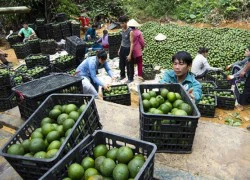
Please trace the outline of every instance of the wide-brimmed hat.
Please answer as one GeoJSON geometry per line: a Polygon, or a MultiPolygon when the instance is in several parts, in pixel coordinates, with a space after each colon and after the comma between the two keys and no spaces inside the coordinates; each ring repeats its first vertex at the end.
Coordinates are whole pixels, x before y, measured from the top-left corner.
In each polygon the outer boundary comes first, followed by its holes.
{"type": "Polygon", "coordinates": [[[161,33],[159,33],[155,38],[155,40],[160,41],[162,41],[166,39],[166,36],[161,33]]]}
{"type": "Polygon", "coordinates": [[[140,24],[136,21],[137,20],[132,19],[127,22],[127,26],[132,27],[139,27],[142,25],[140,24]]]}

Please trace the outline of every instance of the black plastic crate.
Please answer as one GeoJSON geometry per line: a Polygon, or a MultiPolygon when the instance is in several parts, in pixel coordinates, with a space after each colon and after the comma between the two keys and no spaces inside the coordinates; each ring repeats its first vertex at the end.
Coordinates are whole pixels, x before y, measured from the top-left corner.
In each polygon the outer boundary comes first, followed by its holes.
{"type": "Polygon", "coordinates": [[[235,80],[235,85],[234,92],[238,103],[242,105],[246,105],[250,104],[250,92],[244,92],[244,88],[243,90],[239,88],[241,82],[242,83],[245,85],[245,80],[237,80],[236,82],[235,80]]]}
{"type": "Polygon", "coordinates": [[[16,92],[16,95],[20,113],[22,118],[26,119],[31,115],[47,96],[54,93],[66,93],[81,94],[83,93],[82,86],[82,78],[68,75],[69,74],[62,74],[58,73],[60,74],[54,74],[22,84],[11,89],[16,92]]]}
{"type": "Polygon", "coordinates": [[[71,22],[69,21],[63,21],[65,22],[61,22],[59,23],[62,30],[66,29],[70,29],[71,27],[71,22]]]}
{"type": "Polygon", "coordinates": [[[227,97],[223,97],[216,95],[217,97],[217,107],[220,108],[228,110],[233,110],[235,106],[235,101],[236,99],[233,91],[232,90],[220,89],[213,89],[215,90],[211,90],[210,89],[209,94],[212,95],[210,94],[215,95],[214,92],[227,92],[231,95],[233,95],[233,97],[231,98],[227,97]]]}
{"type": "Polygon", "coordinates": [[[25,61],[27,68],[32,68],[38,65],[45,66],[49,66],[50,64],[50,58],[48,54],[33,54],[29,55],[29,56],[25,58],[25,61]]]}
{"type": "Polygon", "coordinates": [[[71,30],[69,29],[62,29],[62,35],[63,39],[67,39],[66,38],[71,36],[71,30]]]}
{"type": "Polygon", "coordinates": [[[149,180],[153,179],[154,169],[154,158],[156,150],[157,149],[155,145],[151,143],[135,139],[104,131],[96,131],[91,138],[91,136],[87,137],[78,145],[71,151],[59,162],[44,175],[41,179],[61,179],[67,176],[67,167],[74,162],[81,163],[82,159],[89,156],[93,156],[93,150],[97,145],[101,144],[105,144],[109,149],[114,148],[118,148],[124,145],[131,147],[134,153],[138,154],[142,154],[146,159],[145,163],[134,179],[139,180],[149,180]]]}
{"type": "Polygon", "coordinates": [[[139,98],[140,102],[139,103],[140,125],[140,136],[142,140],[148,141],[157,144],[157,152],[180,153],[192,153],[192,147],[196,129],[200,115],[200,113],[195,105],[181,84],[177,84],[173,83],[174,84],[143,84],[139,85],[138,90],[139,98]],[[192,108],[193,111],[191,116],[176,116],[165,114],[152,114],[144,112],[141,94],[145,92],[149,92],[150,90],[154,90],[158,95],[163,87],[173,92],[176,92],[180,94],[184,102],[188,103],[192,108]],[[165,122],[162,123],[163,119],[165,122]]]}
{"type": "MultiPolygon", "coordinates": [[[[53,61],[52,63],[53,67],[53,71],[56,72],[65,72],[69,70],[71,69],[69,68],[76,67],[77,63],[76,64],[76,59],[75,57],[66,55],[66,56],[63,57],[70,57],[69,58],[68,60],[63,62],[57,61],[58,58],[53,61]]],[[[62,57],[58,57],[61,58],[62,58],[62,57]]]]}
{"type": "Polygon", "coordinates": [[[5,111],[10,109],[18,105],[17,104],[15,93],[11,93],[7,98],[0,98],[0,111],[5,111]]]}
{"type": "Polygon", "coordinates": [[[197,106],[202,117],[208,117],[213,118],[215,115],[215,111],[217,104],[217,97],[213,95],[203,94],[202,96],[208,97],[209,96],[213,98],[214,98],[215,102],[215,104],[214,105],[202,104],[199,102],[197,105],[197,106]]]}
{"type": "Polygon", "coordinates": [[[108,95],[110,96],[105,95],[104,89],[102,87],[103,100],[106,101],[107,101],[119,104],[130,106],[131,104],[131,93],[127,84],[122,84],[118,85],[109,86],[112,88],[117,88],[117,89],[119,88],[126,87],[127,92],[126,94],[114,95],[108,95]]]}
{"type": "Polygon", "coordinates": [[[76,57],[77,58],[83,58],[85,56],[85,52],[86,44],[83,40],[76,36],[71,36],[66,38],[66,51],[70,54],[76,57]]]}
{"type": "Polygon", "coordinates": [[[113,35],[112,33],[110,34],[109,35],[109,40],[108,38],[109,44],[110,45],[115,45],[119,44],[120,45],[122,38],[121,34],[120,33],[113,35]]]}
{"type": "Polygon", "coordinates": [[[2,85],[6,86],[11,85],[10,76],[10,72],[8,67],[2,64],[0,66],[0,85],[2,85]],[[4,73],[1,73],[2,72],[4,73]]]}
{"type": "Polygon", "coordinates": [[[18,43],[22,42],[22,39],[19,35],[18,37],[18,33],[14,33],[10,35],[7,40],[8,40],[9,43],[11,47],[15,44],[18,43]]]}
{"type": "Polygon", "coordinates": [[[27,43],[19,43],[15,44],[12,46],[15,52],[17,59],[22,59],[26,58],[30,53],[31,55],[31,50],[29,44],[30,43],[25,42],[27,43]]]}
{"type": "Polygon", "coordinates": [[[5,98],[9,96],[12,92],[11,87],[12,89],[12,85],[6,85],[8,86],[4,85],[0,85],[0,98],[5,98]]]}
{"type": "Polygon", "coordinates": [[[41,40],[40,42],[41,52],[44,54],[55,54],[56,52],[56,43],[54,39],[49,39],[47,40],[41,40]]]}
{"type": "Polygon", "coordinates": [[[91,95],[57,94],[53,94],[47,98],[28,120],[22,125],[16,133],[4,146],[1,151],[1,154],[9,163],[19,174],[23,179],[38,179],[43,175],[60,160],[72,149],[82,141],[88,134],[92,134],[95,130],[103,128],[101,124],[100,125],[99,117],[94,100],[94,97],[91,95]],[[16,143],[20,143],[26,139],[30,138],[31,135],[34,130],[39,127],[41,122],[43,118],[47,117],[50,111],[55,105],[60,104],[60,105],[73,103],[79,106],[83,104],[87,104],[85,109],[77,120],[71,131],[69,137],[68,135],[57,153],[53,158],[49,159],[40,159],[34,158],[15,155],[10,155],[6,153],[9,146],[16,143]]]}
{"type": "Polygon", "coordinates": [[[29,45],[30,47],[31,53],[36,54],[40,53],[41,52],[40,43],[40,39],[31,39],[33,40],[28,40],[29,45]]]}
{"type": "Polygon", "coordinates": [[[34,67],[30,69],[28,69],[26,65],[22,65],[20,66],[15,70],[22,76],[23,82],[27,82],[32,80],[35,79],[45,76],[49,75],[51,71],[50,67],[44,66],[39,65],[34,67]],[[33,75],[30,75],[26,73],[29,71],[33,71],[31,70],[38,67],[42,67],[45,68],[41,71],[33,75]]]}
{"type": "MultiPolygon", "coordinates": [[[[23,77],[26,77],[32,79],[36,79],[46,76],[48,76],[50,73],[51,72],[50,67],[42,66],[40,67],[45,67],[45,69],[44,69],[38,73],[32,76],[26,76],[24,73],[23,77]]],[[[26,81],[24,80],[24,82],[28,82],[26,81]]],[[[35,66],[37,67],[41,66],[39,65],[40,66],[35,66]]]]}
{"type": "Polygon", "coordinates": [[[143,65],[143,72],[142,76],[144,80],[154,80],[155,78],[156,73],[153,67],[153,65],[143,65]]]}
{"type": "Polygon", "coordinates": [[[208,94],[210,89],[214,89],[218,88],[214,81],[203,81],[199,83],[202,85],[202,90],[203,94],[208,94]],[[204,83],[208,83],[212,85],[214,87],[207,87],[202,84],[204,83]]]}
{"type": "Polygon", "coordinates": [[[20,74],[16,72],[15,74],[11,75],[11,79],[14,83],[14,86],[13,87],[18,85],[23,84],[22,74],[21,76],[20,74]]]}
{"type": "Polygon", "coordinates": [[[44,25],[40,25],[36,27],[36,33],[39,38],[43,39],[47,39],[47,35],[46,28],[44,25]]]}
{"type": "Polygon", "coordinates": [[[221,71],[211,71],[206,74],[206,79],[207,81],[211,81],[215,82],[215,85],[216,83],[218,89],[231,89],[231,82],[226,79],[227,75],[225,74],[221,71]],[[220,78],[217,77],[221,76],[220,77],[220,78]]]}
{"type": "Polygon", "coordinates": [[[72,36],[76,36],[80,38],[80,23],[71,22],[71,34],[72,36]]]}
{"type": "Polygon", "coordinates": [[[35,24],[39,26],[40,25],[44,25],[46,21],[45,18],[38,18],[35,20],[35,24]]]}
{"type": "Polygon", "coordinates": [[[56,16],[56,21],[59,22],[63,22],[67,20],[67,15],[64,13],[58,13],[56,16]]]}
{"type": "Polygon", "coordinates": [[[48,23],[44,25],[46,30],[47,36],[49,39],[53,39],[54,35],[53,37],[53,26],[52,28],[53,23],[48,23]]]}

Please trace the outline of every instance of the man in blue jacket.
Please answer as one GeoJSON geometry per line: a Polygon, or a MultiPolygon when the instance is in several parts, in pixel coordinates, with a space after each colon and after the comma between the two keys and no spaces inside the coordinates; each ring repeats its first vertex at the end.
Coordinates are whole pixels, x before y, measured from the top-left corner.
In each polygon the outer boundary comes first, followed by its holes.
{"type": "Polygon", "coordinates": [[[190,72],[189,71],[192,65],[192,58],[190,54],[184,51],[179,51],[172,57],[173,69],[174,70],[167,70],[164,74],[163,79],[159,82],[164,83],[179,83],[183,85],[186,91],[188,91],[189,94],[191,98],[195,100],[196,104],[197,103],[200,101],[202,94],[202,88],[200,83],[196,80],[194,75],[190,72]]]}
{"type": "Polygon", "coordinates": [[[102,86],[105,90],[108,89],[109,85],[106,84],[99,80],[97,76],[96,76],[98,72],[98,69],[105,68],[106,71],[111,78],[114,79],[112,72],[106,61],[107,57],[107,53],[103,50],[102,50],[97,53],[97,56],[93,56],[86,59],[77,67],[76,72],[78,76],[84,77],[83,83],[83,87],[84,93],[88,93],[92,94],[96,97],[98,97],[98,90],[99,86],[102,86]]]}

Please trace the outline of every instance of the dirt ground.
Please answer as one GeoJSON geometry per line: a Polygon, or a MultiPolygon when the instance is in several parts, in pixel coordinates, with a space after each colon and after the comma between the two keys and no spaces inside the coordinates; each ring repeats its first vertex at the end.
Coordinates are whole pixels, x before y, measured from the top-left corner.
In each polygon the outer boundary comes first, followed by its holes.
{"type": "MultiPolygon", "coordinates": [[[[233,115],[233,113],[239,113],[239,117],[240,117],[243,123],[240,127],[244,128],[250,125],[250,106],[245,106],[243,111],[240,110],[236,108],[232,111],[233,110],[225,110],[216,108],[216,111],[215,118],[207,118],[201,117],[202,120],[206,120],[207,121],[222,124],[226,123],[225,122],[225,118],[229,117],[233,115]]],[[[238,28],[250,30],[250,22],[244,21],[241,22],[222,22],[219,26],[219,27],[238,28]]],[[[18,65],[21,60],[17,59],[13,49],[9,48],[7,44],[3,46],[0,46],[0,49],[4,50],[8,55],[8,61],[12,62],[14,66],[18,65]]],[[[134,92],[132,90],[131,95],[131,106],[137,108],[139,104],[139,100],[138,95],[134,92]]],[[[213,26],[208,24],[202,23],[197,23],[195,24],[191,24],[191,26],[202,28],[207,27],[211,27],[213,26]]],[[[108,27],[108,25],[104,25],[103,29],[97,30],[97,34],[102,37],[102,30],[108,27]]],[[[175,23],[177,23],[181,25],[185,25],[187,23],[184,23],[180,21],[179,21],[175,23]]],[[[109,30],[109,32],[115,32],[118,30],[116,29],[114,30],[109,30]]],[[[81,34],[81,37],[83,37],[83,34],[81,34]]]]}

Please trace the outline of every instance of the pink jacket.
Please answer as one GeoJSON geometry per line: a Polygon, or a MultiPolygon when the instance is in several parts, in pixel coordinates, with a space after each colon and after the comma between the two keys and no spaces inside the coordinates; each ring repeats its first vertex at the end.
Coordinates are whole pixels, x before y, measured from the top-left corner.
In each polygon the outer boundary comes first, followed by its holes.
{"type": "Polygon", "coordinates": [[[140,30],[136,29],[133,30],[134,36],[134,42],[133,55],[135,58],[138,57],[142,56],[142,50],[145,46],[144,37],[143,39],[142,32],[140,30]]]}

